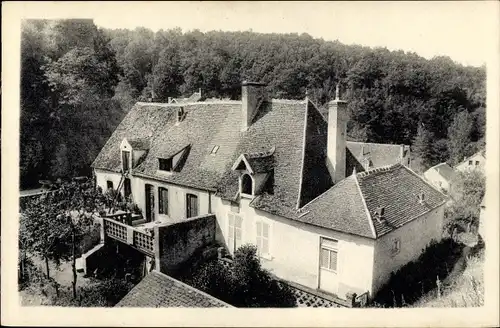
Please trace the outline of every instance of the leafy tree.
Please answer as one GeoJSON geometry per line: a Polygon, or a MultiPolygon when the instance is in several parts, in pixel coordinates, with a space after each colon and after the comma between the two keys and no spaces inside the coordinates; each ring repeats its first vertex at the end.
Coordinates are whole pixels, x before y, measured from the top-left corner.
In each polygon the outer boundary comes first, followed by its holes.
{"type": "Polygon", "coordinates": [[[87,180],[82,182],[73,181],[64,183],[56,190],[41,196],[28,203],[21,217],[20,239],[23,250],[35,252],[43,256],[46,261],[48,277],[48,260],[51,259],[56,261],[72,259],[73,280],[72,284],[74,297],[76,298],[76,291],[77,275],[76,268],[77,246],[85,234],[91,231],[95,214],[104,213],[106,201],[105,197],[100,190],[96,188],[92,181],[87,180]]]}
{"type": "Polygon", "coordinates": [[[428,168],[433,165],[432,158],[432,136],[430,132],[422,125],[418,126],[418,131],[412,145],[412,150],[420,159],[423,166],[428,168]]]}
{"type": "Polygon", "coordinates": [[[465,111],[462,111],[455,116],[451,125],[448,130],[449,139],[449,143],[450,159],[453,164],[456,164],[463,160],[463,158],[467,155],[465,151],[467,146],[471,140],[471,134],[473,127],[473,120],[471,114],[465,111]]]}

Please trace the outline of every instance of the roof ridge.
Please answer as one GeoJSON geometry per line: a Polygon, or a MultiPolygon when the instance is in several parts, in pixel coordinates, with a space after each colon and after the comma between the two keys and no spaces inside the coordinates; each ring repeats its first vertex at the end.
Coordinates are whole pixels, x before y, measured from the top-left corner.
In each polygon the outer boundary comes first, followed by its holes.
{"type": "Polygon", "coordinates": [[[222,104],[236,104],[241,103],[241,100],[218,100],[216,101],[204,101],[194,102],[174,103],[152,102],[136,102],[136,105],[143,106],[152,106],[173,107],[181,107],[197,105],[201,105],[222,104]]]}
{"type": "Polygon", "coordinates": [[[421,176],[409,168],[403,165],[401,166],[405,168],[405,169],[417,177],[427,185],[431,188],[438,192],[445,197],[445,201],[446,200],[450,197],[449,196],[445,194],[436,187],[434,186],[426,180],[421,176]]]}
{"type": "Polygon", "coordinates": [[[356,141],[346,140],[346,142],[351,143],[365,144],[376,145],[391,146],[395,146],[399,147],[403,145],[404,146],[411,146],[407,144],[396,144],[384,143],[366,142],[356,141]]]}
{"type": "Polygon", "coordinates": [[[369,222],[370,228],[375,239],[377,238],[377,234],[374,226],[371,214],[369,211],[367,204],[360,186],[357,178],[357,174],[353,174],[356,185],[362,201],[363,205],[364,208],[367,215],[367,218],[369,222]]]}
{"type": "Polygon", "coordinates": [[[270,102],[274,103],[278,103],[295,104],[301,104],[306,103],[306,100],[302,99],[301,100],[287,99],[278,99],[274,98],[270,100],[272,101],[270,102]]]}
{"type": "Polygon", "coordinates": [[[400,166],[405,166],[400,163],[397,163],[393,164],[387,165],[372,169],[366,170],[367,171],[357,173],[356,176],[360,178],[365,178],[371,176],[376,173],[384,172],[388,172],[400,166]]]}

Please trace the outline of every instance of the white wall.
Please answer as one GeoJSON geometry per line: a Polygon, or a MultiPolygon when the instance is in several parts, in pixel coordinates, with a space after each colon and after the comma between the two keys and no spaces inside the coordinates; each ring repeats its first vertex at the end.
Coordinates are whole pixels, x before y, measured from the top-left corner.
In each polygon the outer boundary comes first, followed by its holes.
{"type": "Polygon", "coordinates": [[[373,288],[374,293],[387,282],[391,272],[395,271],[410,261],[416,259],[421,254],[423,249],[429,244],[432,239],[439,241],[442,237],[442,233],[444,216],[444,205],[443,205],[432,211],[377,239],[375,247],[374,275],[373,288]],[[392,256],[392,243],[395,238],[399,238],[400,242],[400,251],[396,254],[392,256]]]}
{"type": "MultiPolygon", "coordinates": [[[[130,176],[131,181],[132,195],[134,201],[141,210],[144,216],[146,215],[145,206],[145,184],[150,184],[154,186],[155,220],[159,219],[168,220],[169,218],[178,219],[186,218],[186,194],[190,193],[198,196],[198,215],[210,214],[210,201],[209,192],[178,186],[155,180],[139,177],[130,176]],[[168,189],[169,201],[169,215],[159,214],[159,200],[158,187],[163,187],[168,189]]],[[[95,169],[96,175],[97,183],[105,192],[106,188],[106,180],[113,180],[114,188],[117,189],[122,174],[101,170],[95,169]]]]}
{"type": "MultiPolygon", "coordinates": [[[[318,288],[320,241],[321,236],[338,239],[338,264],[339,296],[344,297],[346,292],[351,290],[358,292],[371,291],[374,248],[374,240],[346,234],[283,218],[249,207],[250,200],[242,198],[240,202],[240,211],[243,221],[242,243],[256,244],[256,220],[262,220],[268,223],[270,227],[270,247],[271,259],[262,259],[262,265],[281,278],[301,284],[314,289],[318,288]]],[[[226,241],[228,233],[227,213],[231,211],[230,203],[214,196],[213,207],[222,234],[216,237],[220,241],[226,241]]]]}
{"type": "Polygon", "coordinates": [[[443,177],[434,169],[428,169],[424,174],[425,179],[438,189],[442,189],[446,191],[450,191],[450,183],[443,177]]]}
{"type": "Polygon", "coordinates": [[[479,153],[468,159],[456,166],[456,170],[463,172],[465,172],[476,169],[479,169],[484,171],[485,162],[485,158],[479,153]],[[479,165],[477,167],[475,164],[476,161],[479,161],[479,165]],[[472,161],[472,165],[469,165],[469,161],[472,161]]]}

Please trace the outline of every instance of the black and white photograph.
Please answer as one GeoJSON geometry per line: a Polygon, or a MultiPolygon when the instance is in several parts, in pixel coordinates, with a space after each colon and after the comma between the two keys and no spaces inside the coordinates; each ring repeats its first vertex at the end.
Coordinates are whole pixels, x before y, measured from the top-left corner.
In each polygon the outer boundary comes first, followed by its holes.
{"type": "MultiPolygon", "coordinates": [[[[498,326],[498,221],[499,3],[486,1],[415,1],[247,2],[5,2],[2,11],[3,39],[2,55],[2,201],[4,205],[2,267],[2,324],[35,323],[44,321],[22,313],[58,311],[49,322],[61,324],[66,311],[123,311],[134,311],[134,325],[146,324],[148,309],[157,308],[177,314],[190,307],[200,310],[188,320],[200,319],[205,311],[226,311],[234,316],[217,315],[220,325],[272,324],[264,318],[276,314],[272,325],[377,326],[374,313],[388,325],[391,316],[417,310],[424,326],[498,326]],[[424,314],[444,310],[454,311],[449,320],[424,314]],[[12,30],[6,31],[8,9],[17,20],[12,30]],[[242,309],[260,310],[252,319],[242,309]],[[302,313],[300,321],[290,319],[302,313]]],[[[158,314],[156,325],[172,326],[171,317],[158,314]]],[[[184,317],[179,313],[174,325],[185,325],[184,317]]],[[[394,321],[399,327],[418,322],[394,321]]],[[[98,325],[101,318],[97,313],[90,318],[98,325]]],[[[116,325],[127,322],[116,313],[116,325]]]]}

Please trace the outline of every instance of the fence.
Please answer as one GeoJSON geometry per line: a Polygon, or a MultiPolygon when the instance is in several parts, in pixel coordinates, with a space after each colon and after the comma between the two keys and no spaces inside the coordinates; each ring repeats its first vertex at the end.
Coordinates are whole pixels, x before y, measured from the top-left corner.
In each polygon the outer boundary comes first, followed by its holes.
{"type": "Polygon", "coordinates": [[[108,217],[103,218],[104,231],[106,236],[125,243],[150,256],[154,256],[154,236],[150,233],[141,230],[135,229],[131,226],[120,222],[108,217]]]}

